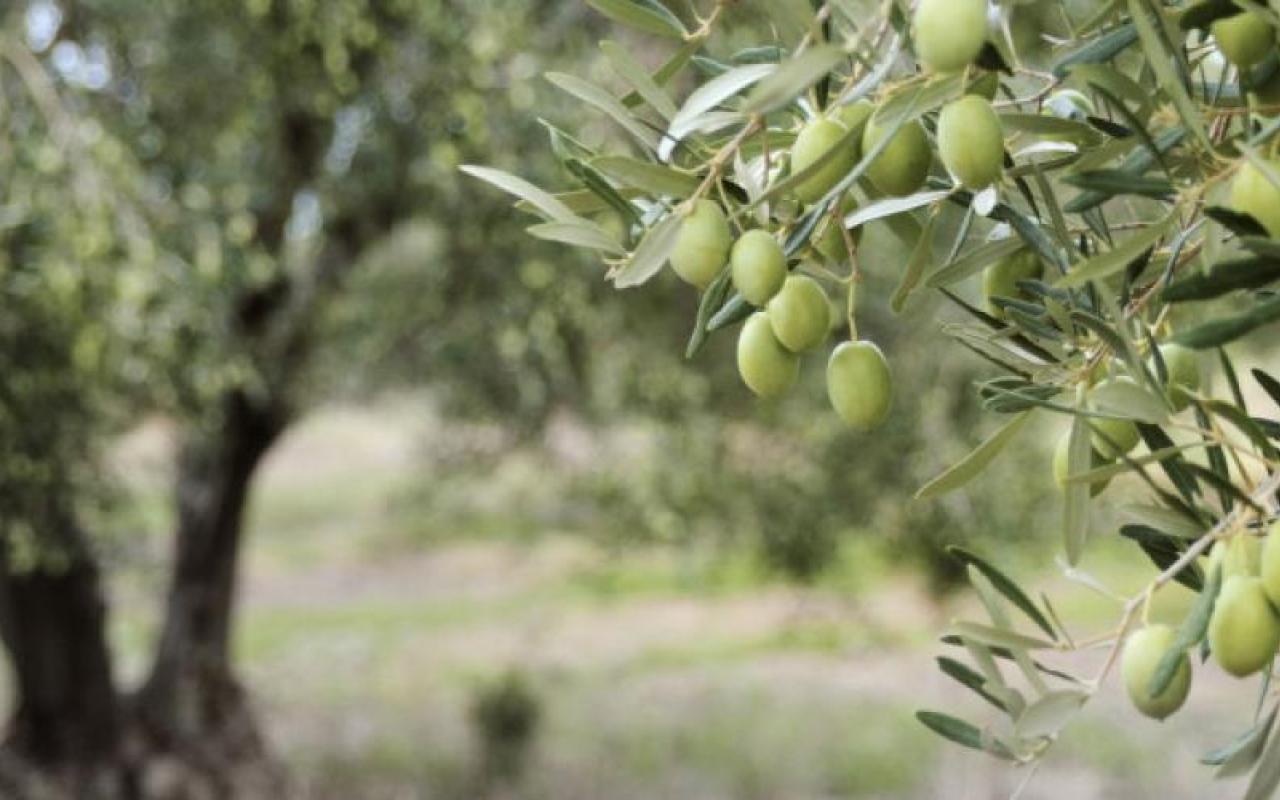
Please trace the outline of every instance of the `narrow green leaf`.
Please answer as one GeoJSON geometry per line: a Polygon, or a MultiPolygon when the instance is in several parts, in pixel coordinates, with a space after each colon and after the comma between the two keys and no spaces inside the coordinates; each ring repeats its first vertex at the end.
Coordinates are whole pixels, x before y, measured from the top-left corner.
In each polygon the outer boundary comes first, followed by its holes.
{"type": "Polygon", "coordinates": [[[747,97],[742,108],[743,113],[770,113],[784,107],[826,75],[846,57],[843,48],[834,45],[824,44],[808,48],[797,56],[781,64],[778,69],[757,85],[747,97]]]}
{"type": "Polygon", "coordinates": [[[916,499],[924,499],[948,493],[966,485],[983,472],[1013,439],[1026,423],[1032,413],[1028,411],[1020,414],[1002,427],[959,462],[951,467],[919,489],[916,494],[916,499]]]}
{"type": "Polygon", "coordinates": [[[618,289],[634,288],[644,284],[658,273],[669,257],[674,247],[683,219],[679,213],[672,213],[650,229],[641,241],[633,255],[610,276],[618,289]]]}
{"type": "Polygon", "coordinates": [[[458,168],[466,174],[484,181],[527,202],[548,218],[562,222],[576,222],[579,218],[565,204],[548,193],[521,178],[499,170],[487,167],[474,165],[464,165],[458,168]]]}
{"type": "Polygon", "coordinates": [[[957,546],[952,546],[946,549],[949,554],[978,570],[990,581],[991,585],[1034,622],[1056,642],[1058,635],[1048,619],[1015,582],[987,561],[969,551],[957,546]]]}
{"type": "Polygon", "coordinates": [[[1222,346],[1238,339],[1266,325],[1280,321],[1280,297],[1274,297],[1269,300],[1259,303],[1248,311],[1235,315],[1211,321],[1176,336],[1175,342],[1194,349],[1208,349],[1222,346]]]}
{"type": "Polygon", "coordinates": [[[1048,693],[1027,708],[1017,721],[1015,730],[1019,738],[1028,739],[1056,736],[1077,713],[1090,696],[1086,693],[1078,690],[1061,690],[1048,693]]]}
{"type": "Polygon", "coordinates": [[[628,157],[627,156],[602,156],[592,160],[591,165],[604,174],[624,185],[655,195],[669,196],[682,199],[690,197],[700,186],[701,180],[697,177],[666,166],[628,157]]]}
{"type": "Polygon", "coordinates": [[[1094,257],[1077,265],[1066,275],[1054,284],[1057,288],[1069,288],[1082,286],[1091,281],[1103,279],[1123,270],[1155,245],[1178,219],[1176,209],[1163,219],[1150,225],[1133,235],[1111,250],[1094,257]]]}
{"type": "Polygon", "coordinates": [[[989,747],[980,729],[967,722],[940,712],[928,711],[919,711],[916,715],[919,721],[939,735],[953,742],[972,749],[991,753],[1005,759],[1012,759],[1012,755],[1007,748],[997,742],[993,742],[994,747],[989,747]]]}
{"type": "Polygon", "coordinates": [[[1202,591],[1180,626],[1175,640],[1168,651],[1163,655],[1152,676],[1148,689],[1148,695],[1152,697],[1158,696],[1166,690],[1176,673],[1181,659],[1189,649],[1195,646],[1205,637],[1216,599],[1222,583],[1222,569],[1213,569],[1202,591]]]}
{"type": "Polygon", "coordinates": [[[1204,149],[1211,152],[1213,146],[1204,127],[1201,115],[1188,93],[1175,67],[1180,55],[1172,51],[1153,23],[1149,13],[1160,13],[1159,9],[1154,9],[1144,0],[1128,0],[1128,7],[1149,64],[1156,75],[1158,82],[1175,106],[1183,123],[1194,135],[1204,149]]]}
{"type": "Polygon", "coordinates": [[[586,0],[587,4],[595,8],[606,16],[615,21],[641,31],[674,39],[683,39],[688,33],[677,17],[662,7],[638,3],[633,0],[586,0]]]}
{"type": "Polygon", "coordinates": [[[649,128],[640,123],[626,106],[606,90],[576,76],[564,73],[551,72],[545,76],[549,82],[607,115],[650,150],[656,150],[658,145],[657,135],[649,128]]]}

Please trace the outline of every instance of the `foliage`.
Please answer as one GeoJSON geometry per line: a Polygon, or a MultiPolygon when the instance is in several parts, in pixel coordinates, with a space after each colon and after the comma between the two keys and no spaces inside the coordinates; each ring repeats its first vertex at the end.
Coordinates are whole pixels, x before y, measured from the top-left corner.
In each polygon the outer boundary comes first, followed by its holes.
{"type": "MultiPolygon", "coordinates": [[[[759,302],[768,282],[744,283],[753,268],[730,263],[732,238],[758,227],[777,237],[792,271],[814,277],[844,301],[841,324],[854,342],[873,329],[893,365],[910,360],[879,327],[866,326],[868,277],[885,268],[861,242],[862,228],[886,226],[907,245],[888,304],[896,312],[936,288],[968,318],[943,326],[945,335],[998,371],[977,386],[982,406],[1006,424],[976,451],[922,489],[924,497],[955,491],[976,479],[1002,452],[1026,447],[1019,433],[1028,417],[1059,416],[1069,421],[1059,531],[1068,577],[1098,586],[1081,568],[1095,508],[1111,504],[1090,485],[1125,475],[1146,495],[1119,532],[1160,570],[1143,591],[1126,601],[1114,629],[1076,640],[1043,597],[1036,601],[995,565],[966,552],[967,573],[991,619],[954,622],[942,641],[963,650],[972,663],[946,659],[946,671],[1002,713],[983,727],[941,712],[920,712],[919,721],[949,740],[1019,764],[1038,762],[1122,658],[1137,707],[1162,717],[1180,705],[1183,692],[1168,689],[1192,649],[1211,650],[1232,674],[1261,672],[1264,699],[1247,734],[1207,760],[1229,774],[1253,771],[1247,798],[1269,797],[1280,780],[1280,743],[1268,690],[1272,652],[1259,661],[1254,643],[1280,635],[1280,565],[1272,580],[1257,553],[1280,498],[1280,429],[1275,412],[1248,406],[1244,388],[1252,382],[1280,405],[1280,383],[1265,370],[1240,375],[1225,347],[1276,323],[1280,192],[1277,11],[1254,2],[1000,2],[984,36],[967,30],[988,6],[983,2],[716,2],[701,16],[691,3],[601,0],[591,3],[616,22],[670,44],[661,59],[642,64],[639,45],[603,44],[615,75],[601,81],[550,73],[548,81],[615,125],[620,136],[598,148],[563,133],[554,150],[574,180],[554,193],[485,166],[463,170],[520,198],[519,210],[539,216],[531,235],[602,253],[619,290],[655,284],[666,263],[701,295],[688,352],[693,355],[756,312],[739,344],[738,363],[750,388],[770,397],[786,386],[810,342],[797,328],[827,314],[773,298],[759,312],[735,290],[740,283],[759,302]],[[1155,593],[1176,580],[1201,594],[1175,635],[1142,636],[1141,652],[1123,650],[1155,593]],[[1054,667],[1052,654],[1092,648],[1108,653],[1096,675],[1076,678],[1054,667]],[[619,230],[597,224],[589,215],[612,208],[628,223],[619,230]],[[967,300],[969,282],[984,271],[985,309],[967,300]],[[1211,355],[1224,387],[1216,392],[1200,376],[1211,355]],[[1152,658],[1150,642],[1171,642],[1161,658],[1152,658]],[[743,21],[767,19],[773,38],[743,21]],[[1232,587],[1227,603],[1213,603],[1222,585],[1232,587]]],[[[841,414],[849,419],[848,397],[887,391],[879,372],[841,369],[827,375],[841,414]]],[[[1262,551],[1280,553],[1280,529],[1262,551]]],[[[921,391],[896,377],[899,394],[921,391]]],[[[855,413],[859,426],[879,416],[855,413]]]]}

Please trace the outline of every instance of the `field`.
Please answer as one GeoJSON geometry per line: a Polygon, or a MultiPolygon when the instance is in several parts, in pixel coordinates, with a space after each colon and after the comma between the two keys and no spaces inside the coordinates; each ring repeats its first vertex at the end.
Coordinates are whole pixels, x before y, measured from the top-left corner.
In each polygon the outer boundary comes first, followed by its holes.
{"type": "MultiPolygon", "coordinates": [[[[288,766],[300,798],[706,798],[999,798],[1009,796],[1027,775],[937,740],[911,717],[917,708],[950,708],[963,701],[934,667],[935,637],[964,601],[933,602],[917,580],[885,567],[884,554],[866,538],[846,543],[838,562],[815,586],[796,587],[768,577],[750,555],[707,548],[628,547],[542,522],[537,511],[557,500],[538,496],[540,460],[514,451],[478,490],[446,515],[428,505],[421,487],[449,479],[429,453],[450,435],[419,398],[399,398],[362,411],[338,408],[317,412],[272,454],[255,499],[237,651],[268,727],[272,747],[288,766]],[[536,701],[538,717],[522,770],[502,778],[473,718],[476,697],[514,673],[536,701]]],[[[1201,798],[1221,792],[1195,758],[1236,735],[1248,712],[1226,680],[1204,672],[1186,712],[1167,725],[1142,720],[1108,687],[1026,788],[1023,798],[1201,798]]],[[[118,613],[114,633],[130,678],[140,673],[164,560],[168,427],[153,422],[122,440],[114,459],[129,488],[115,513],[118,613]]],[[[1111,602],[1060,579],[1049,583],[1066,618],[1103,625],[1113,617],[1111,602]]],[[[1114,585],[1137,584],[1144,576],[1119,574],[1105,544],[1091,565],[1114,585]]],[[[1099,651],[1077,664],[1090,675],[1103,655],[1099,651]]],[[[1184,598],[1174,597],[1156,612],[1172,614],[1184,598]]],[[[980,706],[960,708],[981,719],[980,706]]]]}

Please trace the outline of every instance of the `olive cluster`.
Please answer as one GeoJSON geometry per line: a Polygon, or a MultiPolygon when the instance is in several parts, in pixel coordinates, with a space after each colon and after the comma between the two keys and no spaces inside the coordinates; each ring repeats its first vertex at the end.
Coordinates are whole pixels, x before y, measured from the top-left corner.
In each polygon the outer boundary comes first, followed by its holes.
{"type": "MultiPolygon", "coordinates": [[[[1247,677],[1268,668],[1280,646],[1280,522],[1272,525],[1269,534],[1262,538],[1244,531],[1215,544],[1208,563],[1210,573],[1220,572],[1222,583],[1210,617],[1207,634],[1209,647],[1217,664],[1227,673],[1236,677],[1247,677]]],[[[1151,694],[1153,678],[1161,662],[1172,648],[1177,647],[1177,632],[1166,624],[1151,624],[1135,632],[1126,642],[1121,667],[1124,683],[1132,702],[1142,713],[1157,719],[1164,719],[1178,710],[1189,695],[1192,676],[1191,660],[1185,652],[1180,655],[1172,678],[1159,694],[1151,694]]]]}
{"type": "MultiPolygon", "coordinates": [[[[761,398],[775,398],[787,392],[797,381],[801,355],[822,345],[833,327],[831,303],[823,287],[813,278],[800,274],[790,274],[784,249],[773,234],[763,229],[748,230],[735,240],[726,215],[714,201],[699,200],[682,223],[671,258],[672,269],[685,280],[701,288],[708,286],[728,263],[734,288],[758,310],[747,319],[738,337],[737,364],[744,383],[761,398]]],[[[845,342],[834,351],[828,365],[828,393],[833,406],[842,419],[860,431],[879,427],[888,415],[892,398],[890,367],[878,347],[868,342],[845,342]]],[[[843,238],[836,225],[832,225],[835,237],[843,238]]],[[[814,247],[823,248],[823,238],[814,247]]]]}

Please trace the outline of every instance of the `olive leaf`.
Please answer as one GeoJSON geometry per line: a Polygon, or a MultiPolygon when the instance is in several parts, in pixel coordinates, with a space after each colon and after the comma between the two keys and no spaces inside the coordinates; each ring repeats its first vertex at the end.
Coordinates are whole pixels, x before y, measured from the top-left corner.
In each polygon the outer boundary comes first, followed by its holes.
{"type": "Polygon", "coordinates": [[[984,471],[1018,434],[1032,415],[1027,411],[1018,415],[999,429],[963,459],[921,487],[916,493],[916,499],[925,499],[948,493],[965,486],[984,471]]]}
{"type": "Polygon", "coordinates": [[[636,250],[626,262],[610,274],[616,288],[622,289],[639,287],[655,276],[665,263],[673,250],[683,221],[680,214],[672,213],[652,227],[641,240],[636,250]]]}
{"type": "Polygon", "coordinates": [[[586,0],[587,4],[595,8],[610,19],[641,31],[675,39],[682,39],[687,36],[687,32],[677,17],[660,4],[642,3],[635,0],[586,0]]]}

